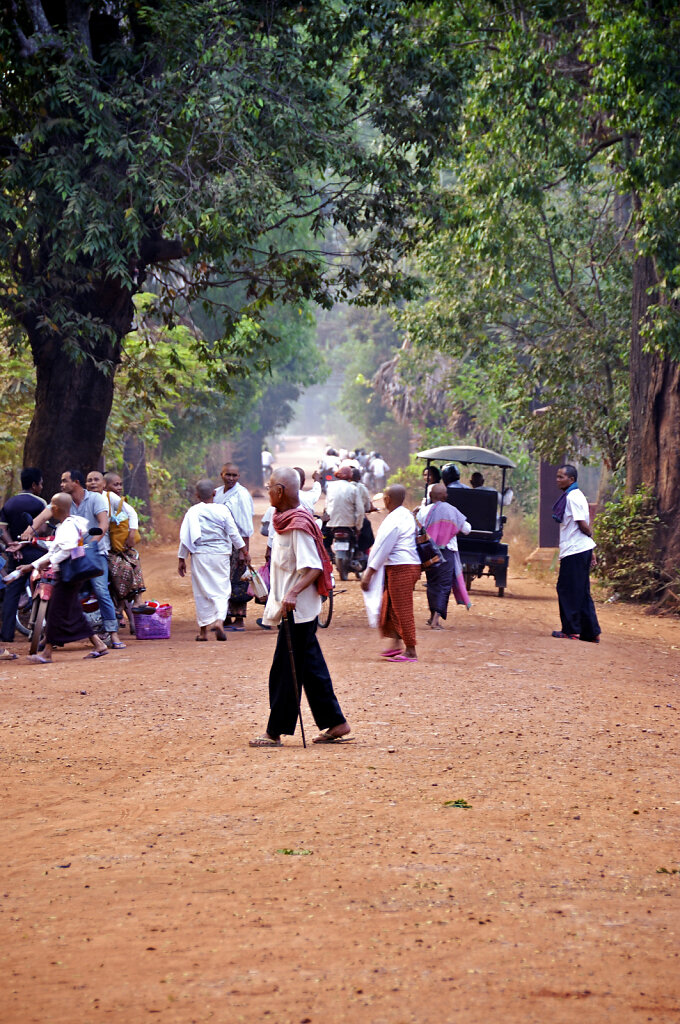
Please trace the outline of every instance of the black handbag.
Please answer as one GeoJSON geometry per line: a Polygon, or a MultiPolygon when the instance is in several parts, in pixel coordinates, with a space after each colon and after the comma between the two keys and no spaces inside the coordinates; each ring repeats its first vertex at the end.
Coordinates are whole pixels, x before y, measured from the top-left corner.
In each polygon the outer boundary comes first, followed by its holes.
{"type": "Polygon", "coordinates": [[[422,569],[427,569],[441,563],[442,559],[441,552],[439,546],[431,539],[424,526],[416,520],[416,533],[415,535],[416,547],[420,560],[422,569]]]}
{"type": "Polygon", "coordinates": [[[100,563],[97,550],[95,544],[86,544],[80,549],[85,553],[75,558],[71,557],[59,563],[60,577],[63,582],[70,584],[78,584],[102,575],[104,571],[100,563]]]}

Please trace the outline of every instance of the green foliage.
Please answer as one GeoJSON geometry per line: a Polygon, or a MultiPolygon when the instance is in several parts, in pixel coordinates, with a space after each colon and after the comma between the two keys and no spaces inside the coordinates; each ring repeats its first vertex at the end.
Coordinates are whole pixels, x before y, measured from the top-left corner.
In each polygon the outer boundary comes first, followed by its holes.
{"type": "MultiPolygon", "coordinates": [[[[404,5],[391,1],[303,4],[209,0],[107,3],[87,4],[89,20],[76,17],[81,4],[73,4],[41,34],[32,20],[33,4],[18,2],[16,22],[7,19],[0,29],[0,50],[4,56],[0,124],[3,189],[0,195],[0,259],[10,269],[0,288],[0,305],[18,322],[47,332],[74,356],[93,350],[94,339],[112,334],[105,317],[92,314],[92,291],[108,280],[132,295],[147,268],[181,259],[177,275],[160,275],[158,308],[171,322],[177,311],[221,284],[243,283],[251,317],[275,300],[313,299],[327,308],[333,294],[347,294],[362,280],[376,296],[397,295],[404,274],[394,271],[394,257],[404,250],[436,146],[449,134],[450,116],[457,101],[456,72],[443,61],[433,62],[426,46],[413,49],[415,27],[404,5]],[[295,245],[295,227],[303,221],[318,243],[306,249],[295,245]],[[327,231],[338,240],[332,261],[323,250],[327,231]],[[355,260],[339,257],[351,235],[360,240],[351,247],[355,260]]],[[[220,337],[204,355],[238,358],[231,334],[242,310],[223,304],[220,337]]]]}
{"type": "Polygon", "coordinates": [[[22,455],[24,438],[33,410],[33,399],[35,384],[35,372],[29,359],[15,354],[9,342],[7,329],[0,322],[0,492],[6,498],[14,491],[19,489],[19,471],[22,465],[22,455]]]}
{"type": "Polygon", "coordinates": [[[597,544],[597,562],[596,573],[603,583],[622,598],[633,600],[645,600],[658,596],[661,586],[660,568],[656,556],[656,542],[661,522],[656,511],[656,502],[654,496],[648,488],[642,487],[632,495],[626,496],[619,502],[609,502],[597,516],[594,523],[594,538],[597,544]]]}

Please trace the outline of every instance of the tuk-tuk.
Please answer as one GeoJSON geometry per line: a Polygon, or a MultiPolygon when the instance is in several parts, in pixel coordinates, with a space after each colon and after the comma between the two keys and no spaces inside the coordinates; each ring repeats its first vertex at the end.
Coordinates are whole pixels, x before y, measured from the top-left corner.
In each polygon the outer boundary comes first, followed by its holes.
{"type": "Polygon", "coordinates": [[[465,465],[496,466],[502,469],[501,491],[485,487],[476,488],[458,487],[449,490],[449,501],[462,512],[473,529],[468,535],[458,534],[457,539],[459,552],[468,591],[474,579],[484,576],[492,576],[498,589],[498,596],[503,598],[507,581],[507,572],[509,561],[507,544],[502,543],[503,527],[506,519],[502,512],[511,499],[512,493],[506,486],[506,471],[516,467],[510,459],[491,450],[479,446],[438,446],[418,453],[417,457],[426,461],[427,469],[434,463],[443,464],[453,462],[465,465]]]}

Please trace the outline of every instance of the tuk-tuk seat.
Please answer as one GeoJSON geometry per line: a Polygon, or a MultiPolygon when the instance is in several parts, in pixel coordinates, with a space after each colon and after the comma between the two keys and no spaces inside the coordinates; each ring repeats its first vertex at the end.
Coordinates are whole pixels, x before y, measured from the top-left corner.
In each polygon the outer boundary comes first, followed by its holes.
{"type": "Polygon", "coordinates": [[[447,501],[460,510],[472,527],[469,539],[499,540],[502,535],[502,528],[498,522],[498,504],[499,496],[496,490],[481,488],[472,489],[451,487],[447,491],[447,501]]]}

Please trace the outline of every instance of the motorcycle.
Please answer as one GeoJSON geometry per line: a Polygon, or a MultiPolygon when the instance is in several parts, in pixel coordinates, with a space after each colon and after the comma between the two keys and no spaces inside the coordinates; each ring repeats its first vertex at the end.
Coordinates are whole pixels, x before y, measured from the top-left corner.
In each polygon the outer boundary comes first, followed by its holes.
{"type": "Polygon", "coordinates": [[[367,554],[358,548],[356,531],[350,527],[335,527],[331,529],[333,534],[332,543],[333,559],[337,568],[341,581],[347,581],[350,572],[354,572],[357,579],[360,579],[367,566],[367,554]]]}
{"type": "Polygon", "coordinates": [[[43,641],[43,636],[46,614],[54,583],[58,575],[57,570],[49,565],[34,571],[37,576],[34,586],[32,603],[27,625],[27,634],[30,644],[30,655],[36,654],[39,650],[43,641]]]}

